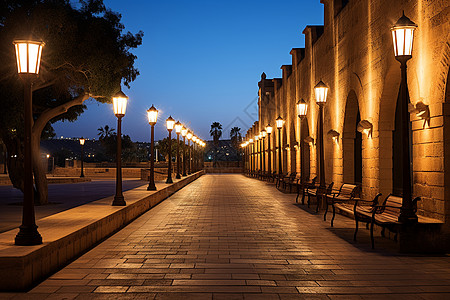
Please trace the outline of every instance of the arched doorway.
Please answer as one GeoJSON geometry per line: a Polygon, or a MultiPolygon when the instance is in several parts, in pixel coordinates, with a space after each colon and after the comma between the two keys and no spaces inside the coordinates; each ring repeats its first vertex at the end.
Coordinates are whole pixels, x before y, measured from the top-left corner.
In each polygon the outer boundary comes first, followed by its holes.
{"type": "Polygon", "coordinates": [[[297,158],[296,145],[297,144],[296,139],[295,123],[293,119],[291,122],[290,133],[290,172],[296,172],[296,162],[297,158]]]}
{"type": "Polygon", "coordinates": [[[344,127],[342,140],[343,152],[343,181],[346,183],[362,184],[362,134],[357,131],[357,125],[361,120],[357,96],[355,91],[351,90],[347,98],[345,110],[344,127]]]}
{"type": "Polygon", "coordinates": [[[304,139],[309,136],[309,129],[308,120],[306,119],[302,122],[301,126],[301,130],[300,137],[302,137],[300,140],[300,149],[303,153],[303,161],[301,161],[302,166],[301,171],[301,175],[305,182],[310,180],[310,144],[304,139]]]}
{"type": "MultiPolygon", "coordinates": [[[[447,108],[450,107],[450,67],[447,74],[445,93],[445,97],[443,105],[444,106],[443,110],[444,114],[444,194],[445,212],[446,217],[448,217],[450,213],[450,152],[450,110],[447,108]]],[[[448,223],[448,220],[445,221],[448,223]]]]}

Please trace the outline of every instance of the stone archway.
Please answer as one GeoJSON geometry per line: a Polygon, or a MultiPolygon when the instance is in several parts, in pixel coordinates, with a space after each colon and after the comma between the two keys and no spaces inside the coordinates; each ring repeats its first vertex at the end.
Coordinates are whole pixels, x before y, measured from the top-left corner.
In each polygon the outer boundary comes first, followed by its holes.
{"type": "Polygon", "coordinates": [[[303,157],[304,161],[300,163],[302,163],[303,168],[301,168],[301,175],[304,179],[305,182],[310,180],[310,144],[304,140],[304,139],[310,135],[309,130],[309,124],[307,119],[302,122],[301,127],[301,131],[300,136],[304,138],[300,140],[300,149],[303,153],[303,157]]]}
{"type": "MultiPolygon", "coordinates": [[[[444,126],[444,185],[444,189],[445,217],[450,216],[450,65],[447,72],[447,77],[445,85],[445,98],[443,102],[444,126]]],[[[448,223],[447,219],[445,223],[448,223]]]]}
{"type": "Polygon", "coordinates": [[[296,149],[297,149],[296,145],[297,145],[296,137],[295,124],[294,120],[292,120],[290,126],[290,140],[289,138],[290,144],[289,142],[290,147],[289,152],[290,150],[290,172],[296,172],[296,166],[297,154],[296,149]]]}
{"type": "Polygon", "coordinates": [[[362,184],[362,134],[357,131],[357,126],[361,119],[360,114],[357,95],[353,89],[348,93],[345,110],[343,134],[342,140],[343,152],[343,183],[355,183],[362,184]]]}

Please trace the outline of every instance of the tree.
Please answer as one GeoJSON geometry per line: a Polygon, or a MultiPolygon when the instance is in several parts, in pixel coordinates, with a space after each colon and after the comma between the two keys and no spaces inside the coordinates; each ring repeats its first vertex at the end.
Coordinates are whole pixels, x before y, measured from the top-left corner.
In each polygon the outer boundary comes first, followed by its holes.
{"type": "Polygon", "coordinates": [[[110,136],[115,134],[115,129],[113,128],[111,128],[107,125],[106,125],[103,127],[98,128],[98,132],[99,140],[103,140],[105,138],[111,137],[110,136]]]}
{"type": "Polygon", "coordinates": [[[210,133],[210,134],[213,138],[214,150],[213,161],[213,165],[215,168],[216,164],[216,158],[217,148],[219,141],[220,138],[222,134],[222,125],[218,122],[213,122],[211,126],[210,133]]]}
{"type": "MultiPolygon", "coordinates": [[[[158,150],[165,158],[167,162],[169,159],[169,138],[167,137],[157,142],[157,144],[154,149],[158,149],[158,150]]],[[[172,140],[171,149],[171,158],[176,157],[176,146],[177,140],[173,138],[172,140]]]]}
{"type": "Polygon", "coordinates": [[[2,63],[0,67],[0,96],[3,108],[0,112],[0,137],[6,145],[10,156],[8,169],[13,187],[23,189],[23,88],[18,76],[12,43],[15,38],[32,36],[41,38],[46,44],[43,51],[40,75],[33,85],[33,117],[32,140],[33,169],[35,181],[35,203],[45,205],[48,201],[48,192],[45,171],[40,163],[40,140],[42,136],[51,135],[53,131],[51,124],[58,121],[74,121],[86,109],[84,102],[90,98],[103,103],[110,101],[112,95],[118,91],[122,82],[127,86],[140,74],[134,66],[136,56],[129,52],[142,43],[143,33],[123,33],[124,26],[121,22],[121,16],[105,7],[102,0],[81,0],[76,4],[70,0],[35,0],[13,1],[8,0],[0,2],[0,50],[2,54],[2,63]]]}
{"type": "Polygon", "coordinates": [[[217,145],[220,138],[222,134],[222,125],[218,122],[213,122],[211,126],[210,133],[210,134],[213,138],[214,144],[217,145]]]}
{"type": "Polygon", "coordinates": [[[241,128],[237,127],[233,127],[230,132],[231,144],[232,142],[233,147],[237,150],[239,150],[239,143],[242,141],[240,132],[241,128]]]}

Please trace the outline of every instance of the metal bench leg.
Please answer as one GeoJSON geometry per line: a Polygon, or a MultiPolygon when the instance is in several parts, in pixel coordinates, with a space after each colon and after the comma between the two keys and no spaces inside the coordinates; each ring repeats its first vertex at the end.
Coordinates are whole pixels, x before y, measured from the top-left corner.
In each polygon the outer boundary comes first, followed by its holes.
{"type": "Polygon", "coordinates": [[[354,239],[352,240],[356,241],[357,234],[358,230],[358,220],[355,214],[355,226],[354,239]]]}
{"type": "Polygon", "coordinates": [[[334,205],[332,205],[333,215],[331,221],[331,226],[332,228],[334,224],[335,214],[335,209],[334,205]]]}
{"type": "Polygon", "coordinates": [[[374,226],[374,222],[371,222],[370,229],[370,235],[371,239],[372,249],[374,249],[374,239],[373,232],[374,226]]]}
{"type": "Polygon", "coordinates": [[[308,196],[307,205],[309,209],[310,207],[310,195],[309,192],[307,196],[308,196]]]}
{"type": "Polygon", "coordinates": [[[320,205],[319,198],[319,197],[316,193],[316,203],[317,201],[316,209],[316,213],[319,212],[319,203],[320,205]]]}
{"type": "Polygon", "coordinates": [[[305,197],[305,192],[303,189],[302,194],[302,205],[306,204],[304,203],[305,197]]]}
{"type": "Polygon", "coordinates": [[[324,217],[324,221],[326,221],[326,218],[328,210],[328,202],[326,196],[325,197],[325,207],[326,205],[325,210],[324,217]]]}

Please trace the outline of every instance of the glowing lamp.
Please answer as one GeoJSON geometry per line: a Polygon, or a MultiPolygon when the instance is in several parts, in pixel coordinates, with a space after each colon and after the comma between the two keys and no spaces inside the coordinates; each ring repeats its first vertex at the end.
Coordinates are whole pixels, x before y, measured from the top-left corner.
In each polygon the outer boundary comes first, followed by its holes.
{"type": "Polygon", "coordinates": [[[170,115],[169,117],[166,121],[166,126],[169,131],[172,131],[174,127],[175,123],[175,121],[170,115]]]}
{"type": "Polygon", "coordinates": [[[152,105],[152,107],[147,110],[147,114],[149,123],[151,125],[155,125],[157,121],[158,114],[158,110],[152,105]]]}
{"type": "Polygon", "coordinates": [[[42,49],[45,44],[44,42],[27,40],[15,40],[13,43],[15,47],[16,56],[18,72],[20,74],[39,74],[40,64],[42,49]]]}
{"type": "Polygon", "coordinates": [[[83,146],[85,144],[85,140],[83,137],[79,139],[80,146],[81,144],[83,146]]]}
{"type": "Polygon", "coordinates": [[[403,57],[407,59],[411,58],[412,54],[412,50],[414,35],[414,31],[418,26],[407,17],[403,13],[402,17],[393,25],[391,29],[393,41],[394,53],[396,58],[400,58],[403,57]]]}
{"type": "Polygon", "coordinates": [[[297,103],[297,111],[298,117],[302,118],[306,116],[307,114],[307,103],[302,99],[300,99],[297,103]]]}
{"type": "Polygon", "coordinates": [[[320,105],[321,104],[325,104],[327,96],[328,88],[321,80],[314,88],[315,93],[316,103],[320,105]]]}
{"type": "Polygon", "coordinates": [[[183,128],[183,126],[178,120],[177,123],[175,125],[175,130],[177,134],[180,134],[183,128]]]}
{"type": "Polygon", "coordinates": [[[279,130],[280,129],[283,127],[284,123],[284,121],[281,117],[280,115],[276,120],[276,126],[279,130]]]}
{"type": "Polygon", "coordinates": [[[273,128],[269,123],[266,127],[266,130],[267,134],[271,134],[273,130],[273,128]]]}
{"type": "Polygon", "coordinates": [[[260,136],[264,139],[266,137],[267,133],[265,130],[262,130],[260,134],[260,136]]]}
{"type": "Polygon", "coordinates": [[[186,136],[189,141],[193,136],[193,135],[189,130],[186,136]]]}
{"type": "Polygon", "coordinates": [[[113,105],[114,113],[116,117],[122,117],[125,115],[128,98],[122,91],[119,91],[118,93],[113,96],[113,105]]]}
{"type": "Polygon", "coordinates": [[[195,142],[196,142],[198,138],[194,135],[192,138],[192,141],[195,142]]]}
{"type": "Polygon", "coordinates": [[[184,126],[181,131],[182,136],[185,137],[187,135],[188,131],[188,128],[187,130],[184,126]]]}

